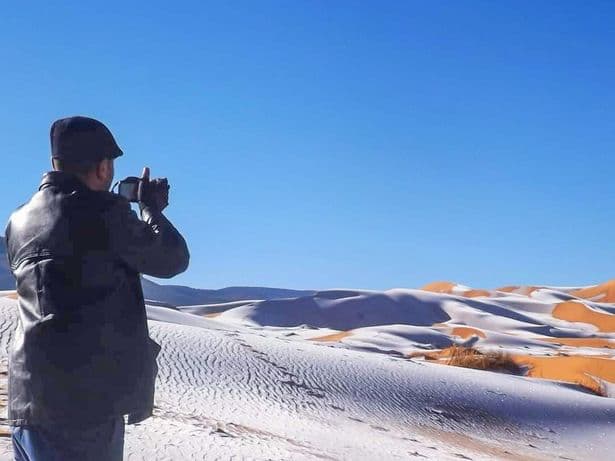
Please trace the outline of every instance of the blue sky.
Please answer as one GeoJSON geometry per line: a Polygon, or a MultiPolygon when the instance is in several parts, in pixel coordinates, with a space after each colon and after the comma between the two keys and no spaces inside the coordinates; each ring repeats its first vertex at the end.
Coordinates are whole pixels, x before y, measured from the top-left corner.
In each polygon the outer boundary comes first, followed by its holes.
{"type": "Polygon", "coordinates": [[[1,95],[0,132],[4,165],[0,214],[7,219],[13,209],[30,198],[49,165],[48,128],[54,119],[77,114],[97,117],[109,126],[126,155],[116,161],[116,179],[139,174],[147,164],[153,176],[169,177],[171,203],[166,213],[187,239],[192,255],[190,269],[174,279],[155,281],[214,288],[232,285],[261,285],[294,288],[365,288],[418,287],[435,280],[452,280],[480,288],[512,284],[588,285],[615,277],[615,212],[613,208],[615,161],[615,4],[611,2],[519,1],[279,2],[151,2],[137,6],[126,2],[108,2],[92,7],[76,2],[15,2],[3,5],[0,20],[1,95]]]}

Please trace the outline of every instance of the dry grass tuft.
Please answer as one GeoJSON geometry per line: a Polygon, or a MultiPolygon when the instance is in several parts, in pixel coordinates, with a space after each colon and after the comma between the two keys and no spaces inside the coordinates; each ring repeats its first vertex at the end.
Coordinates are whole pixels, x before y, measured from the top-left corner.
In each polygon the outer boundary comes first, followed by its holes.
{"type": "Polygon", "coordinates": [[[453,346],[445,350],[447,354],[445,363],[448,365],[484,370],[493,370],[506,372],[520,375],[523,374],[523,368],[516,363],[510,355],[503,352],[495,351],[481,352],[471,347],[453,346]]]}
{"type": "Polygon", "coordinates": [[[499,351],[488,351],[482,352],[472,347],[454,346],[436,351],[414,352],[407,356],[411,358],[423,356],[425,360],[447,365],[491,371],[495,371],[537,378],[568,382],[602,397],[613,397],[607,382],[615,382],[615,369],[611,366],[614,362],[611,358],[578,356],[571,356],[559,354],[555,356],[527,356],[513,355],[499,351]]]}

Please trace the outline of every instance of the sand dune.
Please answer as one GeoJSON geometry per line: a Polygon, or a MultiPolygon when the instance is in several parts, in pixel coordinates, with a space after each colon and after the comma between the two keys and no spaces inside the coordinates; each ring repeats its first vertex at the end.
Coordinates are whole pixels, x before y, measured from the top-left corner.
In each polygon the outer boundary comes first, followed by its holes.
{"type": "Polygon", "coordinates": [[[581,347],[600,348],[615,349],[615,340],[608,339],[604,338],[544,338],[540,340],[549,342],[573,347],[581,347]]]}
{"type": "Polygon", "coordinates": [[[464,339],[466,339],[475,335],[476,336],[484,339],[486,336],[483,331],[476,328],[470,327],[453,327],[449,333],[454,336],[458,336],[464,339]]]}
{"type": "MultiPolygon", "coordinates": [[[[218,309],[216,319],[225,323],[269,330],[281,335],[288,334],[317,343],[336,343],[345,349],[375,352],[399,356],[420,356],[423,351],[439,351],[455,345],[485,350],[501,350],[524,358],[524,363],[533,365],[527,376],[561,380],[587,387],[589,381],[595,389],[600,380],[615,382],[609,370],[613,360],[612,351],[615,347],[615,321],[614,306],[604,302],[614,284],[609,282],[591,287],[508,286],[493,290],[477,289],[450,282],[433,282],[420,290],[396,289],[380,292],[361,290],[330,290],[294,299],[254,301],[218,309]],[[558,354],[575,355],[575,360],[547,360],[558,354]],[[570,372],[555,371],[555,364],[569,364],[570,372]],[[594,361],[593,356],[600,353],[606,355],[605,361],[594,361]],[[596,363],[600,363],[601,372],[596,372],[596,363]]],[[[203,315],[211,311],[211,306],[189,306],[189,312],[203,315]]]]}
{"type": "Polygon", "coordinates": [[[573,291],[572,294],[577,297],[607,303],[615,303],[615,280],[611,280],[596,286],[586,288],[573,291]]]}
{"type": "Polygon", "coordinates": [[[573,301],[556,304],[552,313],[553,317],[570,322],[578,322],[593,325],[601,332],[615,332],[615,315],[603,312],[598,308],[593,308],[581,302],[574,302],[573,301]]]}
{"type": "MultiPolygon", "coordinates": [[[[615,382],[615,362],[609,354],[600,357],[583,355],[563,356],[535,356],[527,355],[523,356],[519,355],[514,357],[515,362],[521,365],[526,365],[529,367],[528,376],[558,380],[579,384],[584,387],[598,393],[602,392],[601,387],[601,380],[613,383],[615,382]]],[[[608,392],[605,388],[604,392],[608,392]]]]}
{"type": "MultiPolygon", "coordinates": [[[[129,460],[242,458],[247,459],[410,459],[417,457],[447,460],[470,459],[608,459],[615,446],[615,399],[597,396],[596,392],[611,395],[615,379],[614,334],[610,328],[614,306],[604,301],[576,296],[579,291],[592,294],[591,287],[543,287],[476,291],[460,284],[438,285],[439,290],[394,289],[383,292],[363,290],[327,290],[296,298],[182,306],[174,310],[159,302],[147,306],[151,336],[162,345],[154,416],[141,424],[127,427],[125,454],[129,460]],[[452,345],[484,352],[503,351],[524,369],[522,376],[442,365],[452,345]]],[[[0,292],[0,364],[5,358],[17,316],[15,292],[0,292]]],[[[0,459],[11,459],[8,438],[0,438],[0,459]]]]}

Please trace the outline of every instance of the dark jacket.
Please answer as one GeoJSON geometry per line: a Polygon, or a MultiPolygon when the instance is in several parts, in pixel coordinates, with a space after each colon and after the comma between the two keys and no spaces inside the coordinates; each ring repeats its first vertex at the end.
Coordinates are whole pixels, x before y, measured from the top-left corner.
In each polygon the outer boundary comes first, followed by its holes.
{"type": "Polygon", "coordinates": [[[30,200],[11,214],[5,232],[9,265],[15,278],[18,297],[19,322],[9,353],[8,422],[14,426],[49,422],[80,423],[102,421],[117,415],[129,415],[128,423],[135,423],[152,415],[155,377],[158,371],[156,359],[161,347],[149,337],[140,273],[167,279],[186,270],[190,261],[186,241],[161,212],[145,208],[141,212],[141,221],[125,198],[111,192],[91,190],[74,175],[58,171],[44,173],[39,189],[30,200]]]}

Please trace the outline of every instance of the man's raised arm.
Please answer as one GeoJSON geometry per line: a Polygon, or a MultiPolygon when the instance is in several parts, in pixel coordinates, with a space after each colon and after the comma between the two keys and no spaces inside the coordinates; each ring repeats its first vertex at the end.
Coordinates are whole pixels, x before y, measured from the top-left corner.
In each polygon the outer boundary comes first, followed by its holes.
{"type": "Polygon", "coordinates": [[[123,197],[118,197],[118,202],[111,212],[109,225],[110,243],[111,248],[123,262],[135,271],[158,278],[170,278],[185,271],[189,264],[190,255],[184,238],[164,215],[154,207],[145,206],[141,207],[141,220],[130,206],[130,202],[123,197]]]}

